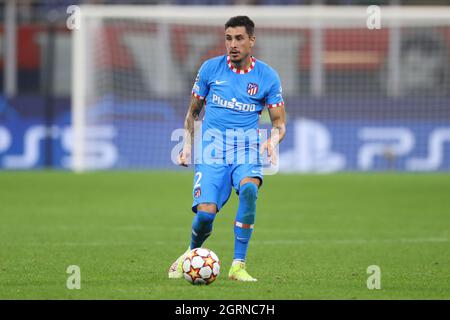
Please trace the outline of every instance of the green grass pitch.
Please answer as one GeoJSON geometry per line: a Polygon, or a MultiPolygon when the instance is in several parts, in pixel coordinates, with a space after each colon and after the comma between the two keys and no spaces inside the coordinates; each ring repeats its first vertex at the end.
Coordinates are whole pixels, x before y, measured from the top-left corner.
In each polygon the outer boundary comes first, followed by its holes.
{"type": "Polygon", "coordinates": [[[69,172],[1,172],[0,177],[0,299],[450,299],[450,175],[400,174],[275,175],[266,177],[258,197],[256,224],[248,254],[248,271],[260,280],[256,283],[237,283],[226,279],[233,252],[233,223],[237,206],[235,193],[216,219],[212,235],[204,245],[217,253],[222,263],[221,275],[211,286],[192,286],[183,279],[168,280],[167,270],[173,260],[185,250],[189,243],[192,217],[190,210],[193,172],[104,172],[77,175],[69,172]],[[81,290],[66,289],[68,265],[78,265],[81,270],[81,290]],[[375,264],[381,268],[381,290],[368,290],[366,283],[368,276],[367,267],[375,264]]]}

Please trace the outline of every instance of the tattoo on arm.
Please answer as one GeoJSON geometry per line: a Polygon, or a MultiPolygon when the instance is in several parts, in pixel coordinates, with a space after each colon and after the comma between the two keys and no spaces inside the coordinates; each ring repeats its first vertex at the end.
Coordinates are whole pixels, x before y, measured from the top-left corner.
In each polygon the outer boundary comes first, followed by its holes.
{"type": "Polygon", "coordinates": [[[204,103],[204,99],[198,99],[192,96],[190,104],[189,109],[186,116],[185,122],[186,138],[185,142],[186,141],[193,141],[194,133],[194,122],[198,120],[199,120],[199,116],[203,108],[204,103]],[[190,137],[190,139],[187,138],[190,137]]]}
{"type": "Polygon", "coordinates": [[[195,121],[199,119],[199,115],[203,107],[204,101],[196,98],[194,97],[191,99],[190,112],[192,116],[195,121]]]}
{"type": "Polygon", "coordinates": [[[281,142],[284,139],[286,131],[286,120],[284,107],[280,107],[275,110],[269,110],[270,116],[271,116],[272,126],[272,130],[276,131],[278,135],[278,139],[277,143],[281,142]]]}

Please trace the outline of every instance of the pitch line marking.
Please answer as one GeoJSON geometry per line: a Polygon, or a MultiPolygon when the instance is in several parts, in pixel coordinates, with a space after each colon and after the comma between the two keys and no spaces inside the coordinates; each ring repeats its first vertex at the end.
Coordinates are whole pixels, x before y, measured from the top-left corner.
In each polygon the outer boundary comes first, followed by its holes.
{"type": "MultiPolygon", "coordinates": [[[[389,244],[412,243],[446,243],[450,242],[450,239],[446,238],[401,238],[399,239],[334,239],[326,240],[322,239],[314,240],[253,240],[251,245],[266,245],[289,244],[304,245],[327,244],[345,245],[362,244],[389,244]]],[[[56,243],[52,242],[28,243],[21,244],[19,243],[3,243],[3,246],[81,246],[140,246],[163,245],[179,243],[181,242],[172,240],[168,241],[155,240],[157,241],[141,241],[119,242],[102,241],[90,242],[60,242],[56,243]]],[[[229,241],[215,241],[215,244],[223,245],[229,243],[229,241]]]]}

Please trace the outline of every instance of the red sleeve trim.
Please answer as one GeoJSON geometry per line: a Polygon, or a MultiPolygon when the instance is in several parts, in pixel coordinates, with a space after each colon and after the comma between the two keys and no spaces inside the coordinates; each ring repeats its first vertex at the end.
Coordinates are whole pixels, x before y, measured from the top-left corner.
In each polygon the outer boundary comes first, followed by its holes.
{"type": "Polygon", "coordinates": [[[192,92],[192,96],[193,96],[198,99],[201,100],[205,99],[205,97],[203,97],[194,92],[192,92]]]}
{"type": "Polygon", "coordinates": [[[277,107],[284,106],[284,101],[281,101],[281,102],[274,104],[270,104],[269,103],[268,108],[273,108],[277,107]]]}

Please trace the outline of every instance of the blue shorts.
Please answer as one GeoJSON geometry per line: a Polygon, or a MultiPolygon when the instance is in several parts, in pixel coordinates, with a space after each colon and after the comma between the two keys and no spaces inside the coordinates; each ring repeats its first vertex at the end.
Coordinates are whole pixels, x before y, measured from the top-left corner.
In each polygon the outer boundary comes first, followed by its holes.
{"type": "Polygon", "coordinates": [[[263,181],[262,168],[262,164],[195,164],[195,173],[193,187],[193,203],[192,208],[193,212],[197,213],[197,205],[201,203],[215,203],[218,211],[225,205],[229,198],[233,187],[239,195],[240,182],[243,178],[250,177],[260,178],[260,187],[263,181]]]}

